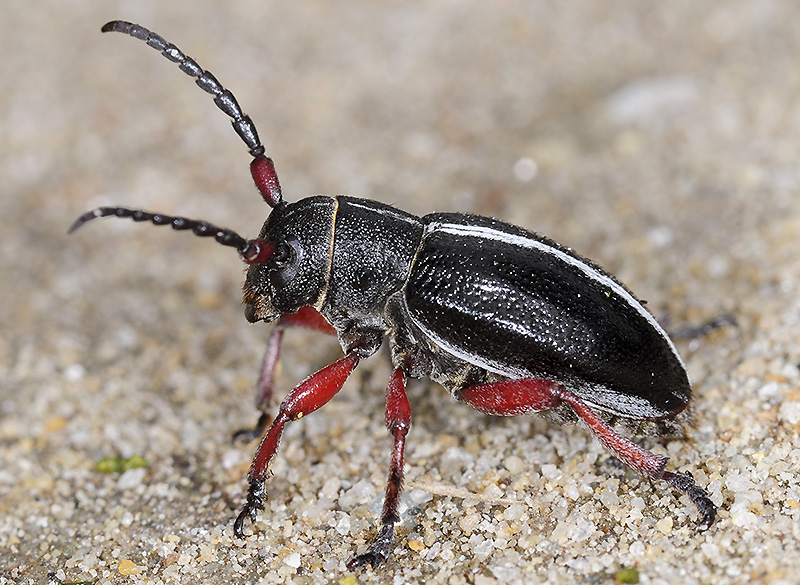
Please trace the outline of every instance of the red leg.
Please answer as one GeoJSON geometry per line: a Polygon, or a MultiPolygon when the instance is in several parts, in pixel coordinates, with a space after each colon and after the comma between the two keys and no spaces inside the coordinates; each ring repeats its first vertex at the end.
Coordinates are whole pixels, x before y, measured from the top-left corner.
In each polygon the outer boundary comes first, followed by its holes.
{"type": "Polygon", "coordinates": [[[257,511],[263,509],[263,503],[266,498],[265,483],[269,466],[278,448],[281,436],[286,423],[297,420],[323,406],[339,391],[360,360],[353,351],[343,358],[320,370],[303,381],[290,392],[282,403],[277,416],[270,426],[257,451],[248,473],[249,487],[246,505],[234,523],[234,535],[239,538],[243,538],[243,527],[245,519],[249,517],[255,523],[257,511]]]}
{"type": "Polygon", "coordinates": [[[286,326],[299,327],[324,333],[330,335],[336,335],[336,331],[315,308],[308,306],[303,306],[295,313],[286,313],[280,318],[280,323],[286,326]]]}
{"type": "Polygon", "coordinates": [[[284,332],[286,326],[281,318],[275,326],[270,335],[268,340],[267,345],[261,364],[257,386],[256,403],[256,408],[263,413],[266,413],[269,408],[274,393],[275,381],[280,354],[280,350],[284,332]]]}
{"type": "Polygon", "coordinates": [[[477,410],[484,413],[497,416],[515,416],[540,411],[558,406],[562,402],[555,393],[559,385],[555,382],[539,379],[519,379],[468,387],[460,390],[457,398],[470,405],[477,410]]]}
{"type": "Polygon", "coordinates": [[[256,395],[256,408],[261,412],[255,428],[240,429],[233,436],[234,440],[242,440],[251,441],[262,436],[272,419],[269,413],[269,409],[275,387],[275,381],[280,355],[280,348],[284,331],[288,327],[300,327],[336,336],[336,331],[317,310],[309,306],[304,306],[295,314],[285,314],[278,320],[269,337],[266,350],[261,363],[256,395]]]}
{"type": "Polygon", "coordinates": [[[677,490],[688,495],[701,514],[700,526],[709,527],[715,516],[715,507],[705,492],[687,475],[680,475],[665,471],[667,458],[647,451],[618,433],[581,400],[558,383],[539,379],[519,379],[469,387],[460,391],[459,398],[478,410],[489,414],[505,416],[518,415],[555,407],[564,402],[568,403],[596,439],[611,453],[625,464],[647,479],[663,479],[677,490]]]}
{"type": "Polygon", "coordinates": [[[381,528],[366,553],[357,556],[348,562],[347,567],[350,571],[369,563],[374,569],[393,551],[395,540],[394,526],[400,520],[398,512],[400,494],[402,489],[405,440],[411,426],[411,409],[405,392],[406,374],[401,368],[396,368],[393,373],[386,390],[385,424],[394,437],[394,443],[381,521],[381,528]]]}
{"type": "Polygon", "coordinates": [[[299,309],[297,313],[288,313],[281,316],[274,329],[269,339],[266,351],[261,366],[257,389],[256,407],[263,412],[267,410],[273,394],[276,372],[280,354],[280,347],[285,327],[299,327],[332,335],[336,335],[336,331],[317,310],[310,306],[304,306],[299,309]]]}

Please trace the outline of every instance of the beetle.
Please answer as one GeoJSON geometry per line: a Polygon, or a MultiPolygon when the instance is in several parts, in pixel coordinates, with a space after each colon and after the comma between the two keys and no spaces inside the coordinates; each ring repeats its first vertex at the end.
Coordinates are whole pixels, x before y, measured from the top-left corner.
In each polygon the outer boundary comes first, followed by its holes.
{"type": "Polygon", "coordinates": [[[285,425],[316,411],[334,397],[359,362],[375,353],[387,338],[393,369],[386,390],[385,423],[394,440],[380,527],[368,549],[347,563],[350,570],[365,565],[378,566],[394,549],[406,438],[411,424],[411,410],[405,391],[408,378],[429,378],[443,386],[454,398],[490,415],[509,416],[552,410],[580,422],[618,460],[648,480],[662,480],[689,497],[700,513],[700,529],[708,528],[715,520],[716,506],[690,475],[666,471],[667,458],[642,448],[615,430],[610,423],[625,419],[637,423],[674,420],[691,400],[691,385],[684,365],[668,335],[633,293],[604,269],[552,240],[494,219],[460,213],[434,213],[420,218],[376,201],[348,196],[311,196],[292,203],[284,202],[273,160],[267,157],[253,122],[241,109],[232,93],[177,47],[143,27],[125,21],[111,21],[101,31],[118,31],[145,42],[190,75],[228,117],[252,156],[251,175],[263,199],[272,209],[257,238],[249,239],[208,222],[123,207],[99,207],[80,216],[69,229],[70,234],[89,221],[110,216],[186,230],[236,249],[248,268],[243,290],[246,319],[251,322],[275,322],[263,360],[257,389],[258,425],[242,435],[262,437],[248,474],[249,485],[245,504],[234,522],[233,535],[243,539],[246,519],[255,522],[267,496],[265,483],[285,425]],[[337,336],[345,356],[308,377],[287,394],[273,420],[269,412],[283,331],[295,325],[337,336]]]}

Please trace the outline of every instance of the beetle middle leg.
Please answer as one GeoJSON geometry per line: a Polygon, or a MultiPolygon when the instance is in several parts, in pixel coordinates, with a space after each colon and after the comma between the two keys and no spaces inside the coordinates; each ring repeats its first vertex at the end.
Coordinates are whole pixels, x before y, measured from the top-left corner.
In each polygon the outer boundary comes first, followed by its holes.
{"type": "Polygon", "coordinates": [[[517,379],[485,384],[464,388],[457,392],[457,397],[484,413],[502,416],[520,415],[556,407],[566,401],[591,433],[608,451],[633,470],[649,480],[663,479],[675,489],[688,495],[702,516],[699,522],[702,529],[712,525],[717,509],[704,490],[698,486],[690,476],[665,471],[667,458],[648,451],[617,432],[581,400],[558,383],[540,379],[517,379]]]}
{"type": "Polygon", "coordinates": [[[277,416],[268,429],[259,446],[248,473],[249,486],[246,504],[234,523],[234,535],[238,538],[243,538],[244,521],[249,517],[252,522],[256,521],[258,510],[263,510],[266,497],[265,482],[269,472],[269,466],[277,451],[282,433],[286,423],[297,420],[323,406],[340,390],[360,360],[358,350],[352,350],[344,357],[307,378],[292,390],[281,404],[277,416]]]}
{"type": "Polygon", "coordinates": [[[381,520],[381,527],[375,539],[366,552],[351,559],[346,565],[350,571],[369,563],[374,568],[384,561],[394,548],[395,538],[395,525],[400,519],[398,511],[400,494],[402,489],[405,440],[411,426],[411,409],[405,392],[406,380],[406,373],[401,367],[394,370],[386,389],[386,401],[385,420],[386,426],[395,438],[381,520]]]}
{"type": "Polygon", "coordinates": [[[270,334],[261,364],[257,386],[255,405],[260,414],[255,427],[251,428],[240,429],[233,434],[233,441],[249,442],[262,437],[272,419],[269,410],[274,392],[281,347],[284,331],[287,327],[298,327],[321,332],[331,335],[336,335],[336,331],[327,322],[317,310],[309,306],[304,306],[296,313],[289,313],[282,315],[275,325],[270,334]]]}

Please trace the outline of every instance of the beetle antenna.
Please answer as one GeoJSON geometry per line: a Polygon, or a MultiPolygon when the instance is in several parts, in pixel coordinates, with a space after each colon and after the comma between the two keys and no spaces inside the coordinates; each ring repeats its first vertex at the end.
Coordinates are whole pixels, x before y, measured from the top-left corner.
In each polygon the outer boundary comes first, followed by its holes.
{"type": "Polygon", "coordinates": [[[191,230],[194,235],[201,237],[212,237],[219,243],[223,245],[236,248],[244,262],[251,264],[265,262],[275,252],[275,246],[267,241],[257,239],[247,240],[232,230],[218,227],[206,221],[190,219],[183,217],[148,212],[143,210],[118,207],[100,207],[85,213],[78,218],[68,230],[69,234],[75,232],[86,223],[96,219],[112,217],[123,218],[129,218],[136,222],[143,222],[148,221],[156,225],[169,225],[177,231],[191,230]]]}
{"type": "Polygon", "coordinates": [[[264,200],[273,208],[282,203],[281,189],[273,161],[264,154],[265,150],[258,136],[257,130],[250,117],[244,114],[232,92],[222,86],[212,73],[204,69],[192,58],[184,54],[178,47],[142,26],[129,22],[116,20],[107,23],[101,28],[102,32],[120,32],[143,41],[149,46],[161,52],[163,56],[172,62],[177,63],[181,71],[194,78],[198,86],[206,92],[214,96],[214,101],[218,108],[231,118],[233,128],[246,145],[254,159],[251,163],[251,175],[264,200]]]}

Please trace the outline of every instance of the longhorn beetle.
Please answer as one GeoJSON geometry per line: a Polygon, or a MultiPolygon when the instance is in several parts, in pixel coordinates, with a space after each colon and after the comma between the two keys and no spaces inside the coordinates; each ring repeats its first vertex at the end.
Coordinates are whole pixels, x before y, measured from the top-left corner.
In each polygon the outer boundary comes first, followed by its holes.
{"type": "Polygon", "coordinates": [[[267,498],[265,483],[285,425],[313,412],[331,400],[360,361],[375,353],[387,337],[394,369],[386,389],[385,423],[394,440],[380,529],[368,549],[347,563],[351,570],[366,564],[376,567],[393,551],[403,473],[404,447],[412,416],[405,390],[407,378],[428,377],[445,387],[456,398],[489,415],[513,416],[556,408],[582,423],[613,456],[648,480],[662,480],[689,497],[699,511],[701,530],[712,525],[717,508],[690,475],[665,471],[667,458],[640,447],[611,428],[609,420],[670,421],[687,406],[692,394],[687,372],[672,342],[641,302],[610,273],[552,240],[494,219],[458,213],[436,213],[419,217],[375,201],[347,196],[313,196],[291,203],[284,202],[273,161],[267,157],[252,120],[244,114],[232,93],[174,45],[139,25],[113,20],[101,30],[121,32],[145,42],[193,78],[227,116],[252,156],[251,175],[262,197],[272,209],[258,237],[251,240],[207,222],[120,207],[100,207],[78,217],[69,232],[96,218],[119,217],[187,230],[236,249],[249,267],[243,289],[246,320],[276,322],[268,342],[256,393],[260,419],[252,434],[263,435],[249,471],[247,501],[234,523],[234,536],[243,539],[245,520],[255,521],[267,498]],[[273,420],[268,414],[283,331],[293,325],[337,335],[345,356],[307,378],[287,395],[273,420]]]}

